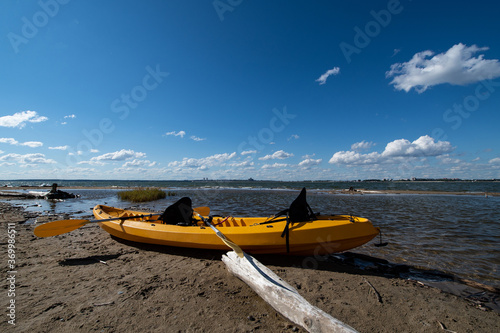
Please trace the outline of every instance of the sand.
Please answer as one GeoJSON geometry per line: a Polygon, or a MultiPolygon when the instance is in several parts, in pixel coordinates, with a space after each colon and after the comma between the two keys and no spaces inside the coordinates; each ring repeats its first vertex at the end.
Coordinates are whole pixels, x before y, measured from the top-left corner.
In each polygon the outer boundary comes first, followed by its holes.
{"type": "MultiPolygon", "coordinates": [[[[229,273],[220,259],[224,252],[164,247],[129,243],[112,238],[95,224],[89,224],[70,233],[48,238],[38,238],[33,235],[34,225],[21,224],[24,212],[3,203],[0,206],[1,252],[5,264],[8,259],[8,232],[15,229],[15,273],[9,275],[4,268],[4,279],[14,276],[15,284],[5,283],[1,294],[3,313],[0,323],[0,332],[305,332],[302,328],[285,319],[260,298],[244,283],[229,273]],[[15,326],[8,323],[9,305],[13,299],[15,304],[15,326]],[[16,296],[8,296],[12,286],[16,296]]],[[[361,332],[498,332],[500,325],[500,314],[474,302],[413,281],[384,276],[333,262],[317,262],[317,269],[303,269],[305,260],[315,260],[311,258],[277,256],[255,256],[259,260],[294,287],[311,303],[361,332]],[[370,284],[381,294],[379,300],[370,284]]]]}

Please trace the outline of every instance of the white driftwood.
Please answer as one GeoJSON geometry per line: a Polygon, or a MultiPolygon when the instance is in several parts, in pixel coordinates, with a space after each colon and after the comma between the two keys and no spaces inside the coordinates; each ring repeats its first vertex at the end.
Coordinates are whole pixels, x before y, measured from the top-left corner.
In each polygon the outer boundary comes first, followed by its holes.
{"type": "Polygon", "coordinates": [[[233,251],[229,251],[226,255],[223,255],[222,260],[227,266],[229,271],[249,285],[254,291],[277,311],[290,320],[310,332],[352,333],[357,331],[318,308],[307,302],[297,291],[268,268],[249,255],[245,253],[242,259],[233,251]]]}

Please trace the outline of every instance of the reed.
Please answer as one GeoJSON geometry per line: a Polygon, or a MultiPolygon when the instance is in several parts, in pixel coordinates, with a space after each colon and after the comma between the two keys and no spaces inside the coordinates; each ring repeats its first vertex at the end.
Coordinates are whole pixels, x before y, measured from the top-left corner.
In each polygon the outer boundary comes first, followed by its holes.
{"type": "Polygon", "coordinates": [[[119,196],[121,200],[135,202],[144,202],[157,200],[165,198],[167,196],[175,196],[175,193],[169,191],[168,193],[158,188],[141,188],[137,189],[118,192],[118,196],[119,196]]]}

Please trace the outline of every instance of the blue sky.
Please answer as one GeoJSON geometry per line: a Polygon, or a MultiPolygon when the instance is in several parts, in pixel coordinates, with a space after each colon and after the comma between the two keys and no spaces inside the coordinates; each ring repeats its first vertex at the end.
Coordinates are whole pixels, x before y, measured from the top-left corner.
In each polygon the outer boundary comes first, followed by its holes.
{"type": "Polygon", "coordinates": [[[234,0],[198,1],[122,1],[70,0],[5,1],[0,3],[0,55],[3,63],[0,69],[0,179],[44,178],[75,179],[209,179],[340,180],[379,178],[500,178],[500,39],[500,5],[494,1],[473,2],[439,1],[256,1],[234,0]]]}

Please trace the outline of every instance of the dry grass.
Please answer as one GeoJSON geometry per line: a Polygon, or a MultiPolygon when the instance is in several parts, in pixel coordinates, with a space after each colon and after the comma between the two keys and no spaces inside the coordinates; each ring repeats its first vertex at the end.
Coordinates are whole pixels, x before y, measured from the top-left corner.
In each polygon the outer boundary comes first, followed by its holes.
{"type": "Polygon", "coordinates": [[[167,196],[175,196],[175,193],[171,192],[166,193],[166,192],[158,188],[141,188],[137,189],[118,192],[118,196],[119,196],[121,200],[129,201],[134,202],[144,202],[157,200],[165,198],[167,196]]]}

